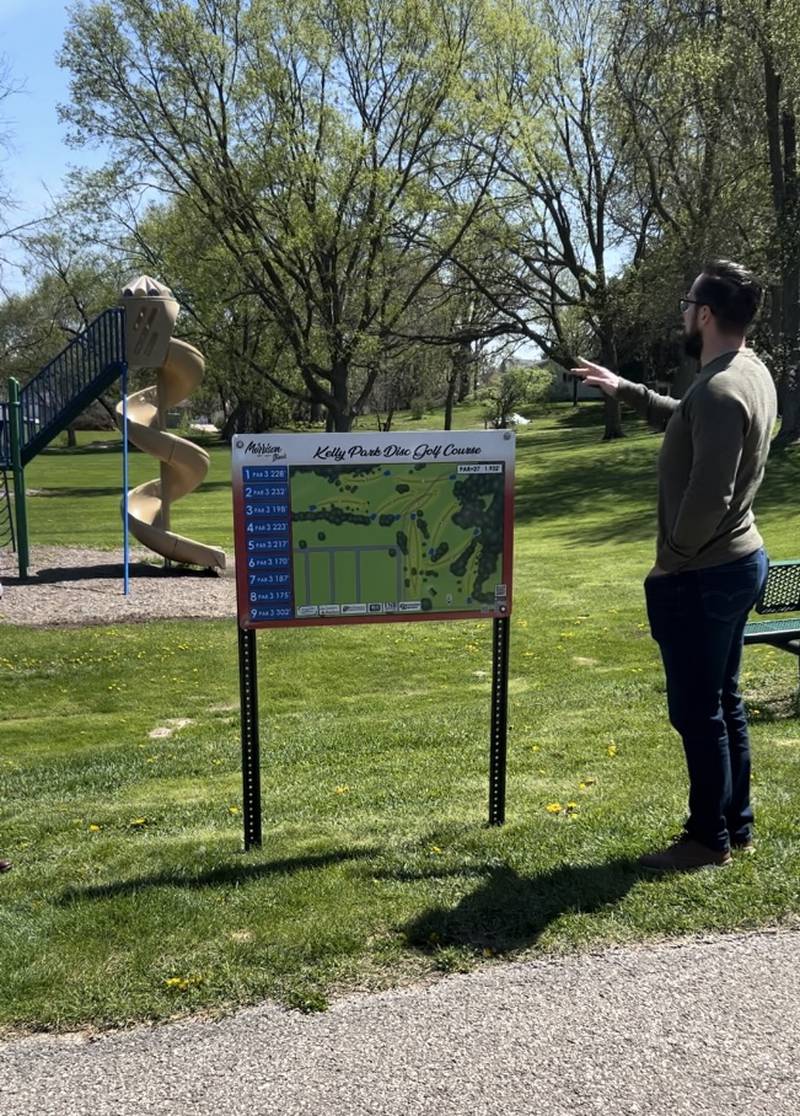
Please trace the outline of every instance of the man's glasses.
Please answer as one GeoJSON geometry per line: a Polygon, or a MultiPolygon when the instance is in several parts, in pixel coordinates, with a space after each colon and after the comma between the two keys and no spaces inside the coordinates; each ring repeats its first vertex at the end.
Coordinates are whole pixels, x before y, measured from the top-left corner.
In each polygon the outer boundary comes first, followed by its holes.
{"type": "Polygon", "coordinates": [[[705,304],[699,302],[701,301],[688,298],[681,298],[679,302],[679,307],[682,314],[688,309],[689,305],[695,304],[696,305],[705,304]]]}

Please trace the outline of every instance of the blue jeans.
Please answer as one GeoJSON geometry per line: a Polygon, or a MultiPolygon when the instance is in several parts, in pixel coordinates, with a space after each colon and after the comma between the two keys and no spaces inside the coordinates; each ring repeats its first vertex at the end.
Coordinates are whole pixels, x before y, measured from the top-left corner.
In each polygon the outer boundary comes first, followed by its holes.
{"type": "Polygon", "coordinates": [[[687,834],[710,848],[721,850],[750,838],[754,816],[750,803],[750,748],[745,712],[739,685],[743,631],[749,611],[757,600],[767,575],[768,560],[763,548],[743,558],[715,567],[647,578],[644,583],[651,634],[660,647],[665,672],[670,722],[682,738],[689,777],[689,815],[685,827],[687,834]]]}

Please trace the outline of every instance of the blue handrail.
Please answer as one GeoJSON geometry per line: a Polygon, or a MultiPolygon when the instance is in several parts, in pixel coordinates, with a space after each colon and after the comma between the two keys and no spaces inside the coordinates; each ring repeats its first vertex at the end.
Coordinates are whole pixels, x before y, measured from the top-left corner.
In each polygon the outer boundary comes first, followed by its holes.
{"type": "MultiPolygon", "coordinates": [[[[125,358],[124,312],[123,308],[112,308],[102,313],[34,377],[23,386],[20,393],[22,432],[21,443],[23,462],[28,461],[45,446],[118,377],[125,358]]],[[[7,437],[0,430],[0,462],[3,458],[7,437]]],[[[4,421],[3,432],[8,427],[4,421]]]]}

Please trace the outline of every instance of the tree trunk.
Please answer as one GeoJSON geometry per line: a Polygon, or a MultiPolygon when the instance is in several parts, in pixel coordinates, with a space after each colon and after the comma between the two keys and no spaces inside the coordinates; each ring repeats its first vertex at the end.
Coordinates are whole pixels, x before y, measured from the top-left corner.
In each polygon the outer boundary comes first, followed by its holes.
{"type": "Polygon", "coordinates": [[[779,432],[776,438],[776,443],[782,446],[800,444],[800,369],[798,365],[798,354],[795,350],[795,364],[785,367],[780,373],[777,384],[778,395],[781,424],[779,432]]]}
{"type": "Polygon", "coordinates": [[[783,180],[784,186],[783,207],[778,226],[781,273],[781,332],[780,363],[781,425],[778,439],[783,445],[800,443],[800,321],[800,260],[797,255],[800,244],[800,210],[798,196],[796,120],[793,112],[785,110],[782,115],[783,161],[783,180]]]}
{"type": "Polygon", "coordinates": [[[472,350],[469,342],[464,342],[461,347],[463,351],[462,365],[458,382],[458,402],[461,403],[467,399],[470,391],[470,365],[472,362],[472,350]]]}
{"type": "MultiPolygon", "coordinates": [[[[624,437],[624,432],[622,428],[621,407],[620,401],[615,397],[604,395],[604,426],[603,441],[618,439],[624,437]]],[[[617,361],[616,346],[610,331],[601,341],[601,356],[600,363],[609,368],[615,368],[617,361]]]]}
{"type": "Polygon", "coordinates": [[[220,435],[223,440],[230,440],[235,433],[252,432],[266,432],[274,426],[275,416],[267,409],[261,407],[258,403],[254,403],[249,399],[238,401],[223,422],[220,435]]]}
{"type": "Polygon", "coordinates": [[[331,383],[334,405],[328,408],[326,425],[328,432],[350,432],[352,425],[352,415],[349,404],[348,379],[349,367],[343,363],[337,363],[332,370],[331,383]]]}
{"type": "Polygon", "coordinates": [[[781,425],[777,440],[781,445],[800,443],[800,309],[800,260],[797,255],[800,241],[798,194],[796,122],[795,114],[788,108],[781,109],[782,84],[769,51],[764,50],[765,102],[770,170],[775,226],[773,252],[777,259],[780,281],[771,287],[772,303],[771,322],[781,425]]]}
{"type": "Polygon", "coordinates": [[[451,366],[447,378],[447,389],[445,402],[443,430],[452,430],[452,419],[456,393],[467,367],[461,356],[462,352],[460,347],[451,353],[451,366]]]}
{"type": "Polygon", "coordinates": [[[612,440],[625,437],[622,427],[621,414],[621,406],[619,401],[616,397],[604,396],[605,410],[605,419],[603,441],[612,440]]]}
{"type": "Polygon", "coordinates": [[[453,411],[457,382],[457,375],[449,375],[447,383],[447,392],[445,401],[443,429],[448,431],[452,429],[452,421],[453,411]]]}
{"type": "Polygon", "coordinates": [[[443,430],[452,430],[452,418],[455,401],[462,402],[468,395],[470,383],[470,369],[472,354],[470,342],[461,342],[451,354],[451,366],[447,381],[447,392],[445,404],[444,423],[443,430]]]}

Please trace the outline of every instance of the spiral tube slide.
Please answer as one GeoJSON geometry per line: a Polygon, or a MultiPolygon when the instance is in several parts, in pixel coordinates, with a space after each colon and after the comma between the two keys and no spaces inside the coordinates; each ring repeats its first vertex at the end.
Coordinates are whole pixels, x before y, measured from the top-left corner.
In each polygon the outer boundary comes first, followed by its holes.
{"type": "MultiPolygon", "coordinates": [[[[130,491],[128,499],[128,524],[130,532],[142,544],[170,561],[224,570],[226,558],[223,551],[176,534],[162,525],[171,504],[196,489],[203,480],[208,470],[209,456],[206,451],[190,442],[160,428],[159,401],[162,412],[187,398],[202,380],[205,359],[197,349],[185,342],[170,339],[166,358],[157,372],[159,382],[127,397],[127,436],[134,446],[162,462],[161,477],[141,484],[130,491]]],[[[122,402],[115,408],[122,422],[122,402]]]]}

